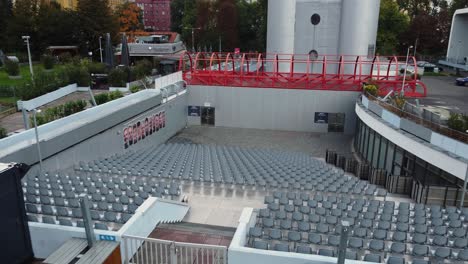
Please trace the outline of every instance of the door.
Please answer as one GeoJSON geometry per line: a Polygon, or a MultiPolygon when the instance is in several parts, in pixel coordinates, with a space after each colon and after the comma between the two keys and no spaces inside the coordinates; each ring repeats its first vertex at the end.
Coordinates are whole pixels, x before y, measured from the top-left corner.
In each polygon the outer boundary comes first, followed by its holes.
{"type": "Polygon", "coordinates": [[[344,132],[345,118],[345,114],[343,113],[329,113],[328,116],[328,132],[344,132]]]}
{"type": "Polygon", "coordinates": [[[213,107],[202,107],[201,110],[201,125],[205,125],[214,126],[215,124],[215,108],[213,107]]]}

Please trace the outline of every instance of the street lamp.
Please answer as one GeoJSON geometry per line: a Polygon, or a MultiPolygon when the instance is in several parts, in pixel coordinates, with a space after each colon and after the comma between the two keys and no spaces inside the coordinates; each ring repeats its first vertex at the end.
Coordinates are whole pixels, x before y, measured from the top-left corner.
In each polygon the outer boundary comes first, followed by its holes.
{"type": "Polygon", "coordinates": [[[33,109],[33,118],[35,130],[36,143],[38,154],[40,166],[40,173],[42,173],[43,164],[42,163],[42,158],[40,146],[38,130],[37,121],[36,117],[37,113],[41,113],[41,110],[35,109],[33,109]]]}
{"type": "Polygon", "coordinates": [[[103,63],[103,59],[102,48],[101,39],[102,41],[102,36],[99,36],[99,45],[100,55],[100,59],[101,63],[103,63]]]}
{"type": "Polygon", "coordinates": [[[409,57],[409,53],[410,51],[413,47],[414,46],[409,46],[407,50],[407,53],[405,65],[404,73],[402,85],[401,95],[404,96],[405,94],[405,83],[407,74],[407,70],[409,57]]]}
{"type": "Polygon", "coordinates": [[[22,38],[27,45],[28,56],[29,62],[30,71],[31,75],[31,79],[33,80],[34,78],[34,74],[33,70],[31,54],[30,50],[30,46],[29,42],[30,36],[22,36],[22,38]]]}
{"type": "Polygon", "coordinates": [[[196,28],[190,27],[192,28],[188,27],[185,27],[185,29],[189,29],[191,30],[192,38],[192,52],[195,52],[195,47],[194,43],[195,43],[194,31],[196,30],[200,30],[202,28],[198,27],[196,28]]]}

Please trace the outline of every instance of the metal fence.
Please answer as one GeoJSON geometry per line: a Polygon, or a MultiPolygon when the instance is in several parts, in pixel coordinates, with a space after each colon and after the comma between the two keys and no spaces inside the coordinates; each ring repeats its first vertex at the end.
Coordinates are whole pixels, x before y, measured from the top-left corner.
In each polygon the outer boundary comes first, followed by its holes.
{"type": "Polygon", "coordinates": [[[124,264],[146,264],[150,263],[159,264],[227,264],[227,247],[221,246],[198,244],[177,242],[165,240],[156,239],[131,236],[122,236],[122,244],[124,248],[124,264]]]}
{"type": "Polygon", "coordinates": [[[419,124],[432,130],[433,131],[454,139],[455,139],[464,143],[468,143],[468,134],[455,130],[449,128],[425,119],[419,116],[400,109],[390,104],[381,101],[371,95],[367,94],[365,95],[371,100],[387,110],[397,115],[402,118],[410,120],[417,124],[419,124]]]}

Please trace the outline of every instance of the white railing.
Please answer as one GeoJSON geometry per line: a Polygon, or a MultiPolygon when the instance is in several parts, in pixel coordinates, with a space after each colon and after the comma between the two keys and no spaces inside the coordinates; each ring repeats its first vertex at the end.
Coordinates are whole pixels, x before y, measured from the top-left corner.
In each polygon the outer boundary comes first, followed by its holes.
{"type": "Polygon", "coordinates": [[[123,254],[124,264],[144,264],[148,263],[165,264],[227,264],[227,247],[223,246],[208,245],[177,242],[164,240],[123,235],[122,238],[122,245],[124,249],[123,254]]]}

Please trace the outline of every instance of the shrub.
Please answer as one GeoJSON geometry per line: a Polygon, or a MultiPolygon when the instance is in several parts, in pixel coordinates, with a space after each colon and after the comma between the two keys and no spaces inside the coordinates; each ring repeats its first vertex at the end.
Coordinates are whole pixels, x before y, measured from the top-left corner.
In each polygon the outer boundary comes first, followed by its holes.
{"type": "Polygon", "coordinates": [[[60,61],[62,63],[70,63],[72,61],[72,57],[71,53],[67,52],[65,52],[58,55],[59,62],[60,61]]]}
{"type": "Polygon", "coordinates": [[[462,115],[455,113],[450,113],[450,116],[447,122],[448,127],[455,130],[463,132],[465,132],[465,124],[464,119],[462,116],[462,115]]]}
{"type": "Polygon", "coordinates": [[[126,83],[126,82],[128,79],[128,72],[121,68],[115,68],[110,71],[108,75],[108,80],[109,84],[113,87],[125,87],[126,83]]]}
{"type": "Polygon", "coordinates": [[[137,79],[141,79],[148,75],[151,75],[152,67],[152,63],[149,61],[145,59],[138,61],[132,70],[133,74],[133,78],[134,77],[137,79]]]}
{"type": "Polygon", "coordinates": [[[0,139],[7,137],[7,130],[5,128],[1,127],[0,128],[0,139]]]}
{"type": "Polygon", "coordinates": [[[403,108],[406,102],[406,98],[403,96],[399,95],[395,95],[393,99],[393,101],[396,107],[400,109],[404,109],[403,108]]]}
{"type": "Polygon", "coordinates": [[[5,69],[9,76],[18,76],[20,73],[20,68],[18,63],[8,59],[6,59],[5,62],[5,69]]]}
{"type": "MultiPolygon", "coordinates": [[[[58,119],[77,113],[85,109],[86,105],[86,102],[82,100],[78,100],[76,101],[70,101],[64,104],[49,108],[40,113],[36,114],[36,119],[38,127],[39,126],[58,119]]],[[[32,128],[34,125],[34,116],[30,116],[30,121],[32,128]]]]}
{"type": "Polygon", "coordinates": [[[101,63],[90,63],[87,68],[88,72],[88,73],[92,74],[90,73],[100,74],[107,73],[107,69],[105,64],[101,63]]]}
{"type": "Polygon", "coordinates": [[[135,93],[143,89],[140,85],[132,85],[130,88],[130,92],[133,93],[135,93]]]}
{"type": "Polygon", "coordinates": [[[122,92],[117,90],[118,91],[113,91],[108,94],[109,100],[110,101],[123,97],[123,93],[122,92]]]}
{"type": "Polygon", "coordinates": [[[77,83],[77,85],[82,87],[86,87],[90,85],[91,79],[90,75],[87,70],[82,67],[76,65],[72,65],[70,64],[65,68],[64,72],[66,76],[67,78],[68,76],[68,83],[77,83]]]}
{"type": "Polygon", "coordinates": [[[54,56],[53,58],[52,56],[47,54],[42,56],[41,61],[44,67],[44,69],[48,70],[53,69],[55,62],[54,56]]]}
{"type": "Polygon", "coordinates": [[[375,97],[378,96],[379,92],[379,88],[377,84],[369,83],[368,84],[364,84],[364,89],[365,93],[367,93],[375,97]]]}
{"type": "Polygon", "coordinates": [[[100,105],[105,103],[109,101],[109,98],[108,93],[102,93],[94,96],[97,106],[98,105],[100,105]]]}

